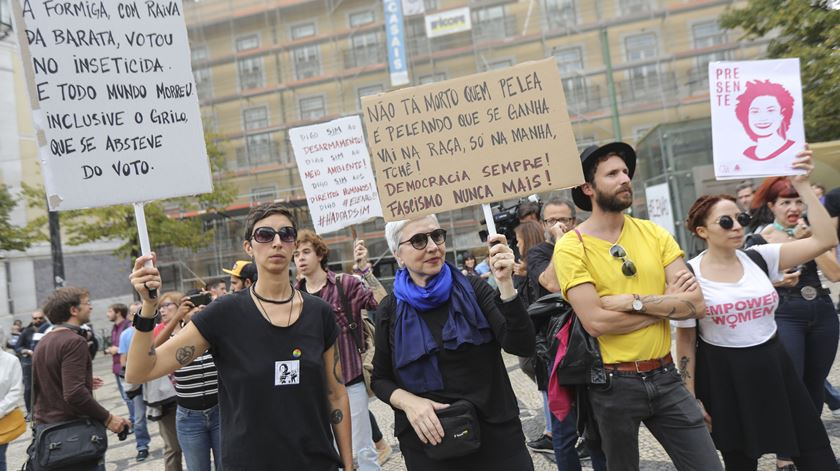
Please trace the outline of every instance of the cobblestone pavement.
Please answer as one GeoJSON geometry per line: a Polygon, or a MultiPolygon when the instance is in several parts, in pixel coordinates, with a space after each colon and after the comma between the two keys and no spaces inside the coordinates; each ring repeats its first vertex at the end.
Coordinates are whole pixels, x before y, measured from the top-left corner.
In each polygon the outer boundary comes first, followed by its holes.
{"type": "MultiPolygon", "coordinates": [[[[513,385],[520,403],[521,415],[525,435],[530,438],[539,436],[543,429],[542,398],[532,382],[520,371],[516,357],[506,355],[505,359],[513,385]]],[[[120,443],[113,434],[109,436],[110,444],[107,455],[107,467],[108,471],[119,470],[156,471],[163,470],[162,442],[157,425],[151,423],[150,430],[152,434],[151,453],[149,459],[142,463],[136,463],[133,436],[120,443]]],[[[128,414],[119,396],[110,370],[111,358],[99,355],[94,362],[94,372],[105,380],[105,385],[95,393],[97,398],[106,408],[122,415],[128,414]]],[[[641,471],[668,471],[675,470],[664,450],[642,426],[640,437],[641,471]]],[[[7,450],[8,470],[19,470],[24,460],[26,447],[31,440],[28,432],[12,443],[7,450]]],[[[382,430],[389,437],[393,422],[393,414],[388,406],[377,400],[372,400],[371,407],[382,430]]],[[[826,407],[822,417],[828,431],[835,453],[840,457],[840,419],[833,418],[826,407]]],[[[532,453],[536,471],[557,470],[552,458],[544,454],[532,453]]],[[[402,458],[395,447],[395,454],[382,468],[386,471],[405,470],[402,458]]],[[[770,456],[764,456],[758,469],[770,471],[774,469],[774,459],[770,456]]],[[[836,361],[830,376],[834,385],[840,384],[840,365],[836,361]]],[[[390,435],[391,444],[396,445],[395,439],[390,435]]],[[[592,470],[587,465],[584,470],[592,470]]]]}

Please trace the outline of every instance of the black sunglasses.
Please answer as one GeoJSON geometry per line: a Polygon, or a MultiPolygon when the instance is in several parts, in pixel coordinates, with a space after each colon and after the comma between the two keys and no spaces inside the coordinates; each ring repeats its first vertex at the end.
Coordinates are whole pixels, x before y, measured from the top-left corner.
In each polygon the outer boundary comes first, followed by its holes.
{"type": "Polygon", "coordinates": [[[411,242],[412,247],[418,250],[424,250],[427,246],[430,236],[432,240],[436,245],[442,245],[446,239],[446,230],[442,229],[437,229],[427,233],[419,233],[414,235],[406,241],[400,242],[399,246],[411,242]]]}
{"type": "Polygon", "coordinates": [[[610,247],[610,255],[613,257],[622,261],[621,271],[625,276],[630,277],[634,276],[637,272],[636,266],[628,257],[626,250],[620,245],[615,244],[610,247]]]}
{"type": "Polygon", "coordinates": [[[252,238],[259,243],[270,243],[274,241],[276,235],[279,235],[282,242],[291,243],[295,242],[297,237],[297,230],[293,227],[287,225],[276,230],[270,227],[260,227],[255,229],[252,234],[252,238]]]}
{"type": "Polygon", "coordinates": [[[751,215],[745,212],[737,214],[734,220],[732,217],[727,215],[721,216],[716,222],[719,226],[725,230],[731,230],[734,226],[734,221],[737,220],[741,227],[746,227],[750,224],[751,220],[751,215]]]}

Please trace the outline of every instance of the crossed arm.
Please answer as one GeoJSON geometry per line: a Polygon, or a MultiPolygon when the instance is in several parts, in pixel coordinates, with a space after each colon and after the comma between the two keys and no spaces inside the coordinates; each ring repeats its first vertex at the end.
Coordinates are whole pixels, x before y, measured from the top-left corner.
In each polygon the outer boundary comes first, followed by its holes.
{"type": "Polygon", "coordinates": [[[645,309],[639,314],[632,309],[634,298],[633,294],[623,294],[599,297],[593,284],[587,283],[576,286],[567,291],[567,297],[587,332],[594,337],[609,334],[623,334],[638,330],[665,319],[682,319],[701,318],[705,316],[705,306],[702,293],[694,277],[689,272],[683,259],[679,258],[665,267],[666,280],[668,287],[664,295],[640,295],[645,309]]]}

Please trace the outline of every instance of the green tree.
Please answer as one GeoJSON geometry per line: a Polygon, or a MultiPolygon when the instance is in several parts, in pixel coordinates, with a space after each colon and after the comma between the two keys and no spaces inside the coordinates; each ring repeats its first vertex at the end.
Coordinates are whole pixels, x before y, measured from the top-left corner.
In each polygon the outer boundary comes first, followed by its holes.
{"type": "MultiPolygon", "coordinates": [[[[223,181],[224,154],[215,135],[205,134],[207,152],[214,178],[213,191],[202,195],[150,202],[144,205],[144,209],[149,237],[153,247],[168,246],[198,250],[214,240],[213,230],[205,230],[200,217],[176,219],[169,217],[164,209],[164,201],[174,202],[183,211],[202,209],[210,212],[218,210],[233,201],[236,192],[233,186],[223,181]]],[[[105,207],[60,212],[62,229],[66,236],[66,244],[76,245],[105,240],[119,240],[126,241],[113,252],[116,256],[135,258],[140,250],[133,205],[118,205],[105,207]]],[[[44,207],[44,192],[42,188],[26,188],[29,205],[44,207]]],[[[42,216],[42,225],[46,225],[46,216],[42,216]]]]}
{"type": "Polygon", "coordinates": [[[746,6],[738,9],[730,8],[721,16],[721,25],[728,29],[740,28],[748,39],[771,37],[768,47],[768,57],[773,58],[800,58],[806,137],[811,142],[821,142],[840,138],[840,52],[840,11],[829,8],[830,0],[749,0],[746,6]]]}
{"type": "Polygon", "coordinates": [[[21,251],[26,249],[36,242],[45,240],[47,238],[40,232],[41,221],[33,221],[22,227],[13,225],[10,220],[11,213],[17,204],[6,185],[0,183],[0,250],[14,250],[21,251]]]}

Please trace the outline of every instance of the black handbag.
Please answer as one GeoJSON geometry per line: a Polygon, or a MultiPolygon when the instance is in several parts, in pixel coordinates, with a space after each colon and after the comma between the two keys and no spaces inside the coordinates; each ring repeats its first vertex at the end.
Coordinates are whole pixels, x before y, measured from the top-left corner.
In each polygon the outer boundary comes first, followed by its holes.
{"type": "Polygon", "coordinates": [[[65,470],[74,466],[89,463],[95,463],[104,458],[108,446],[106,426],[95,419],[84,418],[65,422],[37,426],[34,439],[27,451],[29,458],[26,469],[32,471],[65,470]]]}
{"type": "Polygon", "coordinates": [[[445,460],[465,456],[475,452],[481,447],[480,428],[476,409],[473,404],[465,400],[459,400],[450,404],[447,408],[436,411],[438,417],[444,430],[444,434],[442,442],[436,445],[424,444],[424,450],[428,457],[434,460],[445,460]]]}

